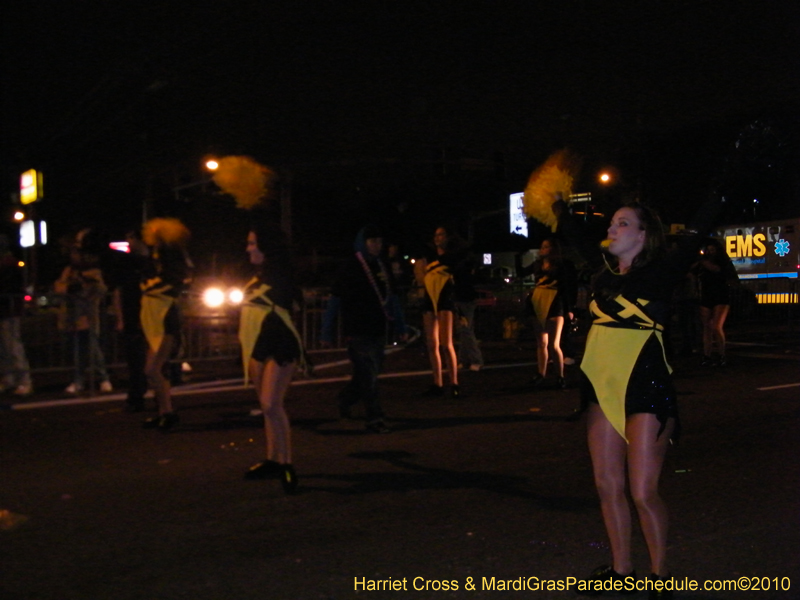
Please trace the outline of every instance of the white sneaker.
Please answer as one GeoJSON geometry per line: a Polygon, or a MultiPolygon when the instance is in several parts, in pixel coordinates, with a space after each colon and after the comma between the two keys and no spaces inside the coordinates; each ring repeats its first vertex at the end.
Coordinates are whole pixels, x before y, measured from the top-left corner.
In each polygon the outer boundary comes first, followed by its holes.
{"type": "Polygon", "coordinates": [[[31,384],[24,385],[24,384],[16,387],[13,393],[16,396],[28,396],[33,393],[33,389],[31,384]]]}
{"type": "Polygon", "coordinates": [[[113,387],[111,383],[111,382],[106,380],[106,381],[101,382],[99,388],[100,392],[105,393],[109,393],[113,391],[113,387]]]}
{"type": "Polygon", "coordinates": [[[82,387],[73,382],[65,388],[64,392],[68,394],[77,394],[81,392],[82,391],[82,387]]]}

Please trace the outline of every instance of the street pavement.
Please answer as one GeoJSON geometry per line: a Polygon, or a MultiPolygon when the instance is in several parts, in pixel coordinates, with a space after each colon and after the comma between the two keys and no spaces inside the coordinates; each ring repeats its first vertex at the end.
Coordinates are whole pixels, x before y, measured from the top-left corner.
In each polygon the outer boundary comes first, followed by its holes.
{"type": "MultiPolygon", "coordinates": [[[[576,365],[568,368],[569,389],[530,390],[534,352],[531,343],[485,344],[486,369],[461,373],[462,398],[421,396],[431,381],[421,343],[389,355],[380,392],[394,431],[387,435],[366,434],[362,420],[340,420],[335,396],[347,371],[335,354],[315,357],[321,367],[314,379],[297,381],[288,396],[299,489],[287,497],[277,481],[244,481],[245,469],[263,458],[264,438],[253,391],[241,388],[234,367],[196,373],[177,398],[181,424],[169,434],[140,428],[144,414],[125,413],[120,395],[66,402],[55,392],[16,403],[9,399],[1,411],[0,598],[4,600],[267,599],[575,597],[574,591],[514,590],[522,583],[583,577],[610,557],[591,474],[583,418],[572,418],[578,401],[576,365]]],[[[728,368],[701,368],[695,356],[674,361],[683,422],[681,442],[669,451],[661,486],[671,514],[670,565],[675,577],[719,586],[723,580],[771,588],[765,591],[697,591],[680,593],[677,598],[800,598],[800,527],[799,346],[796,332],[773,334],[752,330],[733,335],[728,368]]],[[[646,549],[638,528],[634,533],[635,565],[640,577],[649,573],[646,549]]]]}

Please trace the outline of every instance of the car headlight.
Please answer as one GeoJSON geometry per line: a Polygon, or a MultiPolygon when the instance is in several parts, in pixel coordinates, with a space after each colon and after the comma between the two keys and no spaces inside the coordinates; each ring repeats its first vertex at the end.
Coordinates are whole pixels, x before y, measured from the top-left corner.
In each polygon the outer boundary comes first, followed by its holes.
{"type": "Polygon", "coordinates": [[[225,301],[225,294],[220,288],[212,287],[207,289],[203,292],[202,299],[204,305],[210,308],[217,308],[223,305],[225,301]]]}

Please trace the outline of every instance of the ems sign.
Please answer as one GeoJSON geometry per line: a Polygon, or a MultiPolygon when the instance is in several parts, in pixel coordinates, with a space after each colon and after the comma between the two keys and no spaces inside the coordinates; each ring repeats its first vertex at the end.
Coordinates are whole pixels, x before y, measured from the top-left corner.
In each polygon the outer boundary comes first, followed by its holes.
{"type": "Polygon", "coordinates": [[[727,254],[732,258],[761,257],[766,254],[766,245],[765,247],[766,236],[761,233],[754,234],[725,236],[726,250],[727,254]]]}

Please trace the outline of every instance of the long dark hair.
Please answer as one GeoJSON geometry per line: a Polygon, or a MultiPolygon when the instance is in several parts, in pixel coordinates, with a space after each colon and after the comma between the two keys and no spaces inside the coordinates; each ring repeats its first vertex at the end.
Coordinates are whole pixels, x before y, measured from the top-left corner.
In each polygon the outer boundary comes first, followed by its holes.
{"type": "MultiPolygon", "coordinates": [[[[551,236],[542,240],[542,244],[549,242],[551,250],[549,255],[545,257],[540,256],[538,260],[542,261],[546,259],[555,266],[561,265],[563,261],[563,249],[560,241],[557,237],[551,236]]],[[[541,251],[541,244],[540,249],[541,251]]]]}
{"type": "MultiPolygon", "coordinates": [[[[453,227],[446,225],[438,225],[434,230],[434,232],[443,229],[447,237],[447,240],[443,249],[446,253],[453,254],[460,253],[466,248],[467,244],[466,242],[453,227]]],[[[432,250],[436,251],[436,245],[432,239],[429,245],[432,250]]]]}

